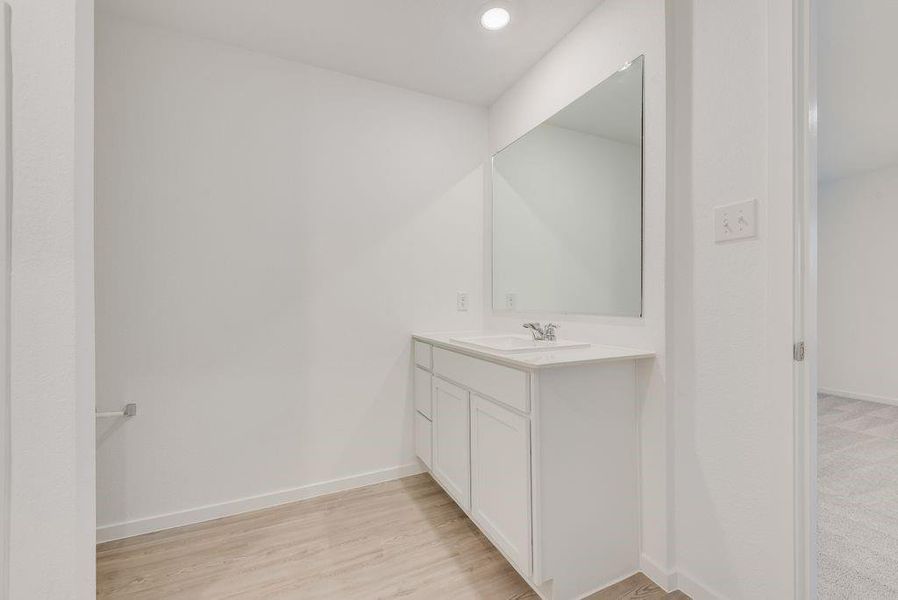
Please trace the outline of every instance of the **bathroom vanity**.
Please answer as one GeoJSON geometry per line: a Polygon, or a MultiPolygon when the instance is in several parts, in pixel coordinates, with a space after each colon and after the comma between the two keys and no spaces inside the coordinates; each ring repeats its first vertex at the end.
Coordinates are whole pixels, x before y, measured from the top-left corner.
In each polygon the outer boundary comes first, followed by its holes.
{"type": "Polygon", "coordinates": [[[422,334],[413,336],[416,451],[433,477],[539,594],[551,600],[578,600],[638,570],[638,503],[637,361],[651,359],[653,352],[589,344],[529,342],[526,336],[471,334],[422,334]]]}
{"type": "MultiPolygon", "coordinates": [[[[636,572],[639,567],[639,499],[638,378],[638,361],[652,360],[653,352],[556,339],[554,324],[524,323],[533,336],[483,333],[414,335],[414,399],[417,454],[443,488],[536,591],[546,600],[578,600],[636,572]]],[[[497,152],[491,160],[491,309],[495,315],[509,316],[523,314],[610,316],[643,327],[643,285],[648,273],[643,270],[643,57],[636,57],[573,102],[497,152]]]]}

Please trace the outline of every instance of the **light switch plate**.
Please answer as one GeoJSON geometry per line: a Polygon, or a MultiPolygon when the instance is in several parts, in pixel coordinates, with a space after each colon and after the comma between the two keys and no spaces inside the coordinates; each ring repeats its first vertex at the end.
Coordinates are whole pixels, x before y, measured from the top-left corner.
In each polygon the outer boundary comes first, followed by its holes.
{"type": "Polygon", "coordinates": [[[457,294],[457,311],[464,312],[468,311],[469,300],[469,296],[467,292],[462,292],[460,290],[457,294]]]}
{"type": "Polygon", "coordinates": [[[757,237],[757,199],[752,199],[747,201],[715,208],[715,241],[719,243],[757,237]]]}

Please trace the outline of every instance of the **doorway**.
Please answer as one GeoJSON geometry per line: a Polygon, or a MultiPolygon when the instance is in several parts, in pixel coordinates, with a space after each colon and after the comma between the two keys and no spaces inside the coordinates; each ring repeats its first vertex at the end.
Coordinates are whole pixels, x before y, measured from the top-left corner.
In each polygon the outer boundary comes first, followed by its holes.
{"type": "MultiPolygon", "coordinates": [[[[898,46],[887,27],[898,19],[898,4],[883,0],[852,4],[831,0],[801,2],[797,91],[800,128],[798,132],[797,251],[802,267],[797,277],[797,338],[805,342],[805,360],[797,371],[800,444],[797,448],[806,475],[798,486],[804,512],[799,516],[802,562],[808,597],[824,600],[839,598],[893,598],[898,594],[898,473],[898,359],[891,342],[898,333],[898,319],[893,308],[898,302],[898,279],[890,275],[891,260],[898,252],[890,224],[898,213],[898,127],[890,112],[898,97],[898,88],[887,74],[889,61],[898,51],[898,46]]],[[[801,347],[796,348],[796,359],[801,359],[801,347]]]]}

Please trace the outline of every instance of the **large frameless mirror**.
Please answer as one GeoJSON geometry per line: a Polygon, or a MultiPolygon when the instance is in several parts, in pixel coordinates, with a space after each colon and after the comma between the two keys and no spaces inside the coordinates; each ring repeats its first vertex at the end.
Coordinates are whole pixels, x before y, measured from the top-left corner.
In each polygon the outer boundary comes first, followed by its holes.
{"type": "Polygon", "coordinates": [[[638,57],[562,110],[493,156],[492,198],[493,212],[493,264],[492,268],[493,306],[495,310],[637,317],[642,315],[643,214],[643,57],[638,57]]]}

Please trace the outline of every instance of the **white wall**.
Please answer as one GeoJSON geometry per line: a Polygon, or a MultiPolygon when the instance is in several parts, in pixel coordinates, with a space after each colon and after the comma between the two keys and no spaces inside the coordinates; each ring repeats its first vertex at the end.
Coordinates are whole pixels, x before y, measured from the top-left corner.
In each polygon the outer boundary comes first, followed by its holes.
{"type": "Polygon", "coordinates": [[[792,332],[792,190],[792,4],[778,0],[711,2],[671,0],[671,11],[671,226],[671,333],[674,342],[673,371],[676,448],[674,470],[676,481],[676,560],[680,587],[694,598],[783,599],[795,597],[794,563],[793,366],[791,358],[792,332]],[[760,200],[758,240],[716,245],[713,238],[713,207],[752,198],[760,200]]]}
{"type": "Polygon", "coordinates": [[[820,179],[826,181],[860,175],[867,171],[888,168],[898,160],[898,120],[893,117],[895,99],[898,95],[898,78],[883,76],[894,68],[894,58],[898,53],[898,38],[894,34],[894,26],[898,19],[898,4],[892,0],[865,0],[861,3],[838,0],[816,0],[818,61],[819,133],[818,155],[820,179]]]}
{"type": "Polygon", "coordinates": [[[377,477],[392,477],[415,469],[409,400],[411,331],[475,329],[481,326],[483,161],[487,154],[487,111],[275,58],[104,17],[97,22],[97,295],[98,405],[107,411],[136,401],[140,415],[125,423],[105,423],[98,431],[98,519],[102,537],[107,538],[302,497],[310,485],[382,471],[377,477]],[[471,312],[456,313],[457,290],[471,293],[471,312]]]}
{"type": "MultiPolygon", "coordinates": [[[[638,56],[645,54],[645,181],[644,318],[580,317],[547,314],[536,316],[537,320],[552,320],[562,324],[561,335],[567,338],[593,340],[601,343],[650,348],[658,353],[656,359],[641,364],[640,379],[644,384],[640,409],[642,510],[642,567],[654,580],[669,586],[672,582],[673,557],[671,551],[672,472],[668,464],[671,454],[669,434],[670,407],[667,402],[666,293],[665,269],[666,253],[666,10],[664,0],[606,0],[493,105],[490,112],[490,146],[494,152],[521,136],[638,56]]],[[[490,313],[486,319],[488,327],[519,332],[522,321],[535,319],[533,314],[490,313]]],[[[488,261],[490,240],[486,239],[485,253],[488,261]]]]}
{"type": "Polygon", "coordinates": [[[898,253],[898,241],[892,225],[898,218],[898,166],[821,184],[819,190],[819,285],[818,289],[819,383],[820,391],[898,404],[898,372],[895,368],[895,341],[898,337],[898,280],[894,277],[891,265],[898,253]]]}
{"type": "MultiPolygon", "coordinates": [[[[382,464],[402,464],[411,454],[406,402],[407,331],[418,326],[447,329],[479,325],[477,310],[465,316],[452,313],[456,288],[479,293],[488,280],[489,238],[481,239],[480,163],[482,114],[475,110],[252,54],[120,25],[101,35],[103,51],[99,106],[110,122],[101,126],[99,226],[116,223],[119,237],[98,240],[98,265],[110,283],[131,275],[132,287],[99,285],[101,402],[139,401],[142,415],[118,430],[101,434],[102,471],[112,503],[106,509],[109,520],[147,516],[147,497],[164,511],[255,493],[251,488],[298,485],[382,464]],[[397,130],[384,126],[392,115],[412,150],[371,166],[372,179],[356,184],[339,175],[355,172],[395,147],[358,136],[374,120],[389,140],[397,130]],[[386,432],[362,453],[335,451],[364,426],[386,432]],[[259,174],[296,174],[282,187],[274,176],[250,209],[239,204],[259,174]],[[298,298],[303,314],[262,305],[248,321],[246,309],[269,297],[298,298]],[[345,339],[363,330],[364,352],[329,344],[326,332],[345,339]],[[372,311],[353,315],[347,293],[369,295],[372,311]],[[283,203],[294,189],[332,204],[283,203]],[[187,258],[198,234],[213,242],[207,253],[187,258]],[[372,198],[363,215],[368,227],[351,210],[359,193],[372,198]],[[272,229],[263,215],[274,209],[293,210],[272,229]],[[339,361],[363,375],[357,383],[329,366],[339,361]],[[332,435],[331,423],[346,424],[333,440],[314,435],[310,422],[332,435]],[[202,177],[225,164],[236,174],[223,181],[202,177]],[[297,277],[322,274],[314,297],[297,277]],[[338,131],[318,126],[318,116],[341,118],[338,131]],[[273,461],[268,469],[249,469],[261,452],[273,461]],[[397,156],[414,167],[400,174],[389,170],[397,156]],[[432,262],[448,277],[427,285],[432,262]],[[231,315],[232,327],[222,333],[212,325],[231,315]],[[185,296],[207,300],[181,312],[185,296]],[[434,156],[415,152],[421,135],[434,156]],[[212,136],[205,156],[190,150],[212,136]],[[226,473],[209,473],[207,464],[226,464],[226,473]],[[327,240],[334,231],[364,238],[327,240]],[[206,213],[208,196],[220,200],[216,211],[206,213]],[[247,458],[232,449],[252,447],[260,450],[247,458]],[[323,263],[314,263],[306,248],[318,249],[323,263]],[[381,270],[382,257],[403,266],[381,270]],[[259,273],[257,254],[272,260],[259,273]],[[446,138],[453,152],[432,141],[446,138]],[[310,110],[316,120],[296,122],[310,110]],[[113,332],[104,322],[126,324],[113,332]],[[367,396],[377,380],[381,393],[367,396]],[[223,114],[232,126],[220,131],[223,114]],[[255,176],[240,179],[239,167],[255,176]]],[[[791,4],[775,0],[721,2],[607,0],[490,109],[490,147],[494,150],[520,136],[636,56],[646,54],[646,266],[645,318],[563,318],[564,336],[654,348],[660,356],[642,370],[642,567],[661,583],[679,585],[695,598],[792,598],[795,585],[793,569],[792,226],[791,4]],[[760,199],[760,238],[718,246],[712,239],[712,207],[752,197],[760,199]]],[[[522,316],[486,314],[487,326],[518,330],[522,316]]]]}
{"type": "Polygon", "coordinates": [[[92,140],[93,38],[93,1],[85,0],[9,0],[12,8],[13,102],[13,194],[11,344],[11,444],[12,464],[10,584],[9,598],[36,600],[95,598],[94,583],[93,357],[91,216],[93,164],[92,140]]]}
{"type": "MultiPolygon", "coordinates": [[[[792,336],[793,165],[792,6],[778,0],[752,0],[740,3],[607,0],[491,108],[491,147],[496,150],[524,133],[635,56],[646,54],[645,255],[645,315],[643,319],[562,318],[564,336],[654,348],[660,355],[641,375],[648,382],[640,408],[642,484],[642,566],[651,577],[671,587],[679,586],[697,600],[794,597],[794,443],[792,336]],[[718,245],[713,240],[713,207],[754,197],[760,199],[760,235],[758,240],[718,245]]],[[[518,329],[522,317],[493,315],[486,320],[494,327],[518,329]]]]}
{"type": "Polygon", "coordinates": [[[514,294],[516,310],[531,311],[552,307],[560,311],[579,314],[638,315],[641,310],[642,263],[641,146],[545,123],[505,149],[493,160],[493,286],[493,308],[504,311],[507,294],[514,294]]]}
{"type": "Polygon", "coordinates": [[[4,3],[0,8],[0,61],[0,95],[0,161],[0,232],[0,308],[0,395],[0,598],[7,598],[9,592],[10,542],[9,537],[11,510],[11,492],[10,472],[11,453],[10,345],[11,261],[10,255],[12,192],[12,158],[11,87],[12,79],[10,50],[11,46],[10,7],[4,3]]]}

